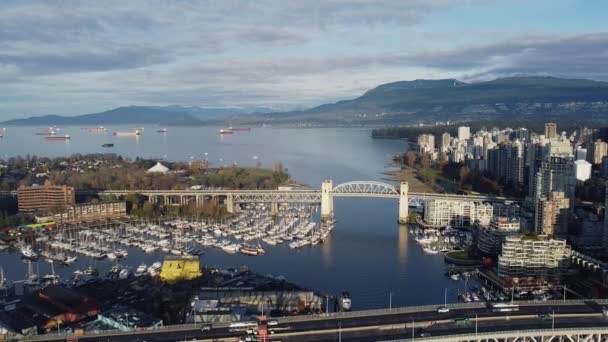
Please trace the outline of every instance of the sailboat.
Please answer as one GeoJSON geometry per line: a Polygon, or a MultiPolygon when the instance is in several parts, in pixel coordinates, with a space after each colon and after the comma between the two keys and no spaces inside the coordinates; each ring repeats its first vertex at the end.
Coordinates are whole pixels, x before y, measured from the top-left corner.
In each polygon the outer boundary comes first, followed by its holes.
{"type": "Polygon", "coordinates": [[[51,268],[51,274],[48,274],[44,275],[42,279],[44,283],[49,284],[58,284],[60,281],[60,277],[59,275],[55,273],[54,267],[54,263],[50,262],[51,268]]]}
{"type": "Polygon", "coordinates": [[[40,286],[40,280],[36,272],[34,272],[32,263],[29,259],[28,262],[28,268],[26,276],[26,278],[24,281],[24,290],[33,291],[38,290],[40,286]]]}
{"type": "Polygon", "coordinates": [[[0,302],[4,301],[10,297],[14,294],[14,286],[5,276],[4,271],[2,267],[0,267],[0,302]]]}

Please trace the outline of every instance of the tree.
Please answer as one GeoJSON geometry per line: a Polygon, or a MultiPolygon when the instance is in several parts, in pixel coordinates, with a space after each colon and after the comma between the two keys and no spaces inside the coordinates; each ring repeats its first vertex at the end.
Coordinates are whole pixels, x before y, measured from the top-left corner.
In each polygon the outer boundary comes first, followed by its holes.
{"type": "Polygon", "coordinates": [[[469,168],[465,166],[463,166],[459,171],[459,177],[461,186],[466,183],[468,182],[469,178],[471,172],[469,168]]]}
{"type": "Polygon", "coordinates": [[[410,167],[414,167],[417,157],[416,153],[412,151],[408,151],[405,156],[405,161],[406,165],[410,167]]]}

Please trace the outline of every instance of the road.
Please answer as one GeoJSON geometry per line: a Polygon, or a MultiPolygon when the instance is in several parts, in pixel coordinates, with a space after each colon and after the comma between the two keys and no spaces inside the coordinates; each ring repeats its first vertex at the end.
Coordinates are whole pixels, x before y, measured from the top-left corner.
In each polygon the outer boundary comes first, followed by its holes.
{"type": "MultiPolygon", "coordinates": [[[[440,314],[434,309],[428,308],[424,311],[406,312],[376,311],[362,316],[355,313],[347,316],[328,317],[321,315],[309,317],[278,319],[279,323],[271,340],[290,341],[338,341],[340,336],[343,341],[377,341],[415,338],[428,334],[432,337],[463,333],[473,334],[493,331],[524,330],[545,328],[594,327],[608,327],[608,320],[602,316],[601,306],[594,302],[582,303],[565,302],[567,303],[537,303],[521,305],[518,312],[496,312],[481,304],[464,308],[452,308],[449,313],[440,314]],[[454,319],[468,318],[468,322],[455,323],[454,319]],[[549,315],[542,319],[538,315],[549,315]],[[555,319],[548,318],[554,314],[555,319]]],[[[227,326],[215,328],[204,333],[194,326],[168,326],[163,329],[81,336],[78,341],[140,341],[217,340],[236,341],[239,337],[244,336],[244,332],[232,331],[227,326]]],[[[48,335],[35,340],[65,340],[65,336],[48,335]]]]}

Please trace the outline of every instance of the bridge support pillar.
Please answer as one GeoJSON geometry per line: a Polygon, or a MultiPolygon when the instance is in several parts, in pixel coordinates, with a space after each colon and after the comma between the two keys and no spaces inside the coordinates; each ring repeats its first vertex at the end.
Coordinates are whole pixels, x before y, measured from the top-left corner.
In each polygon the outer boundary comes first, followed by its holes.
{"type": "Polygon", "coordinates": [[[334,211],[333,204],[333,196],[332,192],[333,188],[332,181],[330,180],[326,180],[322,182],[321,195],[321,220],[324,221],[329,220],[333,218],[334,211]]]}
{"type": "Polygon", "coordinates": [[[403,224],[407,223],[408,219],[409,211],[408,213],[409,206],[408,208],[409,202],[408,193],[409,187],[408,182],[401,182],[400,186],[399,199],[399,217],[398,219],[399,223],[403,224]]]}
{"type": "Polygon", "coordinates": [[[226,208],[229,213],[234,213],[234,201],[233,196],[232,194],[228,194],[226,200],[226,208]]]}
{"type": "Polygon", "coordinates": [[[279,204],[276,202],[272,202],[271,205],[271,215],[277,215],[279,210],[279,204]]]}

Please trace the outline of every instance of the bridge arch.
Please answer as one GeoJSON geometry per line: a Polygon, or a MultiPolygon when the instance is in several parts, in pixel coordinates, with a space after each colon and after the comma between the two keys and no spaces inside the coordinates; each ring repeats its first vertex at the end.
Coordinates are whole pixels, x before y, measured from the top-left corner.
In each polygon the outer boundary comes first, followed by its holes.
{"type": "Polygon", "coordinates": [[[338,185],[332,189],[332,195],[365,195],[388,196],[399,196],[399,190],[395,187],[389,184],[381,182],[371,181],[355,181],[351,182],[343,183],[338,185]]]}

